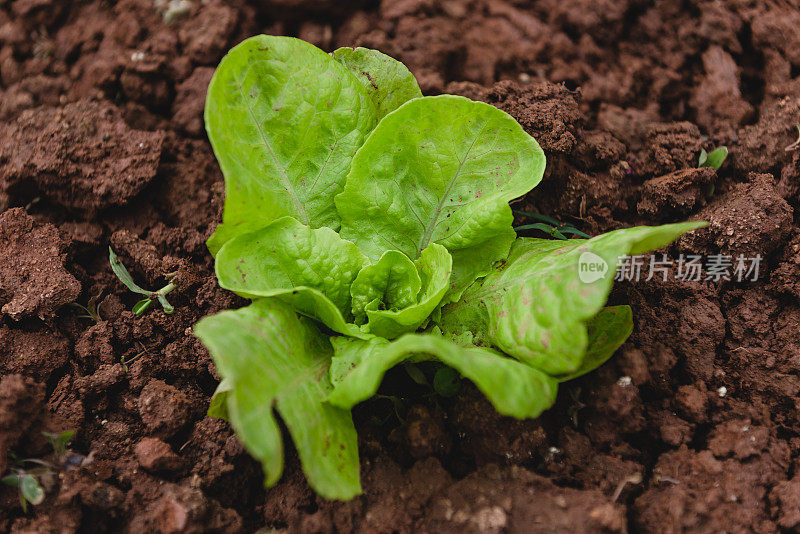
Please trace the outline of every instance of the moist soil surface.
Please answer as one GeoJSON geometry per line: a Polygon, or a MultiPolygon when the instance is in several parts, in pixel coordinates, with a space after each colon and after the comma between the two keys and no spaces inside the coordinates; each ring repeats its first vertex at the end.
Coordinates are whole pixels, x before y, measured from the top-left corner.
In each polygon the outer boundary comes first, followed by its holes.
{"type": "Polygon", "coordinates": [[[0,486],[0,532],[251,532],[260,529],[299,532],[771,532],[800,529],[800,149],[794,149],[800,114],[800,10],[796,1],[385,0],[381,2],[317,0],[122,0],[116,1],[0,0],[0,473],[27,457],[52,464],[41,478],[47,498],[23,513],[15,488],[0,486]],[[543,183],[515,206],[564,220],[591,234],[634,225],[704,218],[711,226],[684,238],[659,254],[762,256],[758,281],[676,279],[677,273],[618,284],[610,302],[633,305],[635,332],[610,362],[596,372],[562,386],[556,405],[536,421],[501,418],[469,382],[452,398],[436,397],[399,369],[388,374],[379,397],[355,408],[365,494],[347,503],[325,501],[310,491],[289,441],[284,476],[275,488],[264,489],[259,466],[244,450],[227,423],[204,415],[219,378],[207,352],[190,332],[198,318],[245,302],[218,288],[204,243],[220,219],[224,184],[202,126],[205,87],[224,52],[244,37],[259,33],[295,35],[328,50],[345,45],[375,47],[407,63],[426,94],[457,93],[490,103],[512,114],[545,150],[549,164],[543,183]],[[155,306],[138,318],[129,311],[137,299],[110,272],[107,246],[112,246],[140,285],[154,289],[165,286],[164,273],[177,273],[172,316],[155,306]],[[699,151],[724,145],[731,153],[720,170],[696,168],[699,151]],[[42,432],[76,431],[66,453],[55,454],[42,432]],[[97,321],[68,303],[97,303],[97,321]]]}

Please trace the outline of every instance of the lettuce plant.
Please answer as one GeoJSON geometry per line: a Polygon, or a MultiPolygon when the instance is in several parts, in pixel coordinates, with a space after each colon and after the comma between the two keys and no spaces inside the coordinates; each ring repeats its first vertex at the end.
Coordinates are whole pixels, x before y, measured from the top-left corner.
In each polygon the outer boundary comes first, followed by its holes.
{"type": "Polygon", "coordinates": [[[631,308],[624,306],[605,307],[618,257],[659,249],[702,223],[630,228],[587,239],[553,240],[516,237],[509,201],[527,193],[542,180],[546,159],[539,145],[511,116],[487,104],[452,95],[423,97],[413,76],[404,65],[375,50],[342,48],[330,55],[305,42],[289,37],[257,36],[234,47],[222,61],[209,86],[205,115],[208,134],[225,178],[226,192],[223,220],[209,241],[220,286],[252,300],[250,306],[201,319],[194,331],[209,350],[223,379],[211,403],[210,414],[227,418],[250,453],[262,463],[267,486],[281,478],[284,442],[274,412],[278,413],[292,437],[310,485],[325,498],[349,499],[360,493],[357,439],[349,409],[375,393],[386,370],[400,363],[434,360],[451,367],[478,387],[501,414],[521,418],[535,418],[554,403],[559,382],[580,376],[605,362],[632,332],[631,308]],[[593,266],[589,278],[580,269],[590,259],[593,266]]]}

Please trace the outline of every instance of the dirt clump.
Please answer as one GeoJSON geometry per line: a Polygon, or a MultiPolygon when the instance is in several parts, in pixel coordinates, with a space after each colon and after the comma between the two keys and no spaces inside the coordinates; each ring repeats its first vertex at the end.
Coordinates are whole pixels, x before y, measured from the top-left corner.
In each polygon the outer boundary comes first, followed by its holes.
{"type": "Polygon", "coordinates": [[[747,182],[734,185],[731,190],[697,213],[696,219],[710,222],[709,226],[682,238],[682,243],[692,250],[733,255],[743,254],[748,257],[767,256],[783,243],[792,231],[793,209],[776,191],[773,177],[768,174],[750,174],[747,182]]]}
{"type": "Polygon", "coordinates": [[[157,438],[148,437],[143,439],[136,445],[135,450],[136,457],[142,467],[149,471],[173,472],[179,469],[182,465],[181,459],[171,450],[170,446],[157,438]]]}
{"type": "Polygon", "coordinates": [[[646,135],[643,153],[638,159],[641,163],[635,169],[643,175],[658,176],[696,166],[698,156],[702,148],[702,143],[699,129],[696,125],[688,122],[678,122],[674,123],[660,123],[651,125],[646,135]]]}
{"type": "Polygon", "coordinates": [[[0,381],[0,471],[5,473],[8,467],[8,455],[11,448],[19,444],[22,439],[26,437],[31,429],[41,425],[42,409],[42,403],[44,399],[44,392],[42,387],[18,374],[7,374],[0,381]]]}
{"type": "Polygon", "coordinates": [[[782,165],[791,160],[792,152],[785,149],[798,139],[798,131],[797,126],[800,122],[800,97],[795,96],[783,98],[776,102],[766,105],[764,109],[760,111],[758,123],[743,127],[737,134],[738,141],[732,149],[733,161],[736,169],[743,173],[748,172],[774,172],[780,169],[782,165]]]}
{"type": "Polygon", "coordinates": [[[128,528],[127,532],[184,532],[189,533],[212,532],[239,532],[242,528],[241,519],[235,511],[221,507],[216,501],[209,500],[200,490],[174,484],[164,484],[160,489],[157,499],[151,503],[140,513],[133,518],[128,528]]]}
{"type": "Polygon", "coordinates": [[[693,169],[685,169],[647,180],[642,185],[641,199],[637,205],[637,212],[651,220],[663,221],[681,219],[706,204],[706,199],[711,193],[716,176],[715,169],[708,167],[693,169]]]}
{"type": "Polygon", "coordinates": [[[603,532],[627,532],[623,508],[611,502],[599,492],[556,487],[548,480],[524,469],[514,468],[503,471],[491,465],[454,484],[440,497],[434,498],[430,514],[423,522],[423,530],[442,532],[533,532],[574,531],[598,533],[603,532]]]}
{"type": "Polygon", "coordinates": [[[187,424],[190,414],[189,401],[183,392],[159,380],[151,380],[142,390],[137,403],[141,418],[151,433],[165,437],[170,437],[187,424]]]}
{"type": "MultiPolygon", "coordinates": [[[[727,524],[754,531],[769,530],[769,518],[763,504],[772,485],[782,478],[784,466],[788,464],[788,448],[774,445],[772,450],[765,451],[765,457],[751,463],[743,463],[734,459],[719,459],[709,451],[695,452],[684,447],[662,455],[653,470],[653,477],[647,490],[635,501],[634,510],[636,527],[645,531],[678,532],[688,530],[704,531],[709,529],[714,530],[716,525],[727,524]]],[[[749,439],[749,430],[740,430],[740,439],[749,439]]]]}
{"type": "Polygon", "coordinates": [[[728,142],[734,138],[736,129],[748,121],[754,112],[753,107],[747,101],[743,99],[740,87],[741,70],[731,55],[720,46],[711,46],[702,56],[704,75],[691,98],[690,102],[695,111],[697,124],[707,131],[715,132],[718,139],[728,142]]]}
{"type": "Polygon", "coordinates": [[[0,186],[4,189],[13,188],[32,189],[61,205],[75,210],[95,210],[127,204],[156,175],[164,134],[160,132],[144,132],[131,129],[123,121],[117,109],[105,101],[81,101],[58,108],[40,108],[24,111],[14,124],[0,131],[0,173],[3,178],[0,186]]]}
{"type": "Polygon", "coordinates": [[[17,320],[27,316],[50,317],[62,306],[75,300],[81,292],[81,283],[65,269],[69,242],[52,224],[39,222],[21,209],[15,207],[0,214],[0,308],[1,313],[17,320]]]}
{"type": "Polygon", "coordinates": [[[33,378],[41,383],[48,383],[60,370],[68,365],[70,361],[71,351],[69,340],[56,331],[38,330],[30,331],[12,328],[2,325],[0,329],[0,371],[4,374],[14,374],[18,373],[33,378]]]}

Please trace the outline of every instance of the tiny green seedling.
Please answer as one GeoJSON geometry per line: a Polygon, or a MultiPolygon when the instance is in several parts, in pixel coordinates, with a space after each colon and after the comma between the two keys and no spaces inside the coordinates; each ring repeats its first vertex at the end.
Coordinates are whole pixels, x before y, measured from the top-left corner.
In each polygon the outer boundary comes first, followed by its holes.
{"type": "Polygon", "coordinates": [[[522,225],[513,228],[518,232],[526,230],[538,230],[547,234],[556,239],[565,240],[570,239],[566,236],[571,235],[589,239],[591,236],[579,230],[569,223],[562,223],[554,218],[536,213],[514,210],[514,214],[541,222],[522,225]]]}
{"type": "Polygon", "coordinates": [[[63,457],[67,450],[67,446],[74,436],[76,431],[70,430],[59,433],[43,432],[43,434],[48,441],[58,457],[63,457]]]}
{"type": "Polygon", "coordinates": [[[134,355],[126,359],[123,354],[120,358],[120,363],[122,367],[123,371],[127,373],[129,370],[129,366],[137,361],[143,357],[147,353],[147,349],[139,344],[142,350],[134,355]]]}
{"type": "Polygon", "coordinates": [[[167,301],[166,296],[177,287],[171,280],[175,275],[171,274],[165,276],[171,281],[159,290],[155,291],[150,291],[142,288],[134,282],[129,272],[111,248],[109,246],[109,259],[112,270],[119,280],[130,290],[135,293],[147,296],[138,302],[132,308],[133,313],[138,316],[145,312],[151,306],[154,301],[158,301],[162,306],[165,313],[169,314],[173,313],[174,309],[172,305],[167,301]]]}
{"type": "MultiPolygon", "coordinates": [[[[37,505],[43,502],[45,494],[40,482],[40,478],[54,474],[55,467],[47,462],[33,458],[22,459],[13,454],[9,454],[13,464],[8,475],[4,476],[0,481],[4,484],[18,489],[20,504],[24,513],[27,513],[28,504],[37,505]],[[38,467],[26,468],[29,463],[38,467]]],[[[74,435],[75,431],[67,431],[60,433],[42,432],[52,447],[54,452],[59,459],[63,459],[67,451],[67,446],[74,435]]]]}
{"type": "Polygon", "coordinates": [[[718,171],[727,157],[728,153],[728,147],[722,146],[715,149],[709,153],[704,149],[702,149],[698,160],[698,168],[707,167],[713,167],[718,171]]]}
{"type": "Polygon", "coordinates": [[[86,306],[83,305],[77,302],[70,303],[71,306],[84,312],[76,317],[80,318],[90,319],[96,323],[103,321],[100,312],[100,303],[97,302],[102,294],[99,294],[90,298],[86,306]]]}
{"type": "Polygon", "coordinates": [[[454,369],[437,363],[432,361],[433,369],[428,372],[434,374],[431,381],[423,370],[416,363],[407,363],[402,366],[407,373],[416,384],[429,388],[435,393],[443,397],[452,397],[460,390],[461,382],[461,377],[454,369]]]}
{"type": "Polygon", "coordinates": [[[411,379],[417,384],[423,386],[428,386],[430,385],[424,373],[415,363],[410,362],[402,366],[403,368],[411,379]]]}
{"type": "Polygon", "coordinates": [[[375,50],[343,48],[328,54],[306,42],[291,37],[259,36],[243,41],[225,56],[210,82],[205,111],[205,126],[225,179],[226,193],[222,222],[208,241],[220,286],[252,301],[248,306],[204,318],[193,329],[210,353],[222,380],[212,400],[208,415],[227,418],[248,451],[261,462],[268,487],[279,481],[283,467],[283,439],[276,412],[293,438],[309,484],[324,498],[349,499],[361,493],[357,439],[351,413],[353,406],[376,395],[385,372],[401,363],[416,382],[432,383],[419,366],[431,371],[433,391],[442,396],[455,395],[463,379],[469,379],[504,416],[535,418],[554,404],[559,384],[594,370],[612,356],[634,329],[629,306],[606,306],[618,258],[662,248],[686,232],[706,225],[699,222],[621,229],[591,238],[572,226],[538,214],[525,214],[537,222],[516,228],[544,231],[556,240],[517,236],[509,202],[526,194],[542,180],[546,162],[541,146],[508,114],[488,104],[453,95],[423,96],[414,77],[403,64],[375,50]]]}
{"type": "Polygon", "coordinates": [[[27,508],[28,504],[37,505],[43,502],[45,495],[44,491],[35,475],[33,471],[25,471],[12,469],[12,473],[0,479],[3,484],[18,488],[20,502],[23,512],[27,513],[27,508]]]}
{"type": "Polygon", "coordinates": [[[455,369],[445,366],[440,366],[435,372],[432,385],[435,392],[439,395],[446,398],[455,396],[460,391],[461,385],[461,376],[455,369]]]}

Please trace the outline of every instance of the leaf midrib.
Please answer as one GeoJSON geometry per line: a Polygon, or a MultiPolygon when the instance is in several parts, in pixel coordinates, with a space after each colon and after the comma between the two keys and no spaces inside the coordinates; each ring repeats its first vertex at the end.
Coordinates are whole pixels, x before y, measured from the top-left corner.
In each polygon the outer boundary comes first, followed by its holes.
{"type": "Polygon", "coordinates": [[[294,205],[296,211],[301,220],[305,225],[309,225],[310,221],[307,211],[301,202],[294,187],[287,174],[285,168],[281,165],[266,136],[261,125],[258,121],[248,98],[243,89],[243,85],[238,76],[234,75],[240,95],[253,122],[256,127],[263,144],[279,172],[284,188],[290,196],[294,205]]]}
{"type": "Polygon", "coordinates": [[[456,171],[450,180],[441,198],[428,223],[417,251],[417,258],[419,258],[423,250],[429,245],[438,219],[443,209],[444,204],[462,169],[465,162],[467,161],[469,154],[482,134],[489,121],[485,121],[481,128],[462,158],[456,171]]]}

